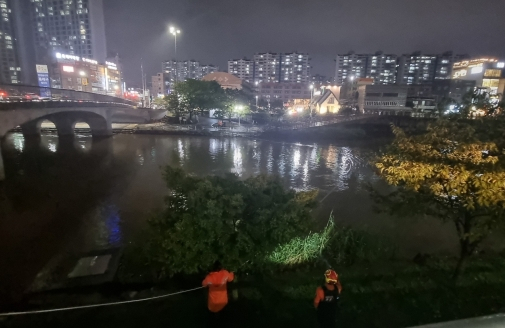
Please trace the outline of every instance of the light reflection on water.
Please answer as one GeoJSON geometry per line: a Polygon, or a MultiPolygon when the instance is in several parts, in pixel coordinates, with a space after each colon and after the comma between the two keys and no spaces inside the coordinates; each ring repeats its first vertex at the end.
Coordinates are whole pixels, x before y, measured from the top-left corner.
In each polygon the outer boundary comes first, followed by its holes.
{"type": "MultiPolygon", "coordinates": [[[[198,175],[236,173],[242,178],[258,174],[273,174],[282,178],[286,185],[297,190],[318,189],[322,206],[313,214],[324,224],[332,210],[339,223],[372,229],[396,239],[412,254],[442,249],[454,250],[454,236],[433,223],[412,223],[407,220],[393,221],[390,217],[376,214],[372,209],[371,200],[363,187],[365,183],[379,180],[366,163],[367,149],[356,147],[342,147],[330,144],[303,145],[261,140],[175,136],[118,135],[96,143],[87,135],[78,135],[71,143],[53,135],[45,135],[36,143],[25,141],[22,134],[10,134],[2,146],[7,175],[6,198],[0,201],[0,206],[8,207],[6,222],[17,222],[15,231],[0,222],[0,259],[10,257],[9,249],[20,250],[16,257],[25,258],[32,250],[28,245],[38,245],[36,255],[49,261],[55,252],[71,249],[77,252],[85,252],[99,248],[120,246],[134,239],[146,226],[146,220],[156,211],[162,208],[167,189],[161,172],[165,165],[179,166],[190,173],[198,175]],[[46,234],[41,233],[40,226],[44,226],[46,234]]],[[[40,267],[29,267],[31,262],[24,261],[23,267],[11,270],[26,270],[36,275],[40,267]]]]}

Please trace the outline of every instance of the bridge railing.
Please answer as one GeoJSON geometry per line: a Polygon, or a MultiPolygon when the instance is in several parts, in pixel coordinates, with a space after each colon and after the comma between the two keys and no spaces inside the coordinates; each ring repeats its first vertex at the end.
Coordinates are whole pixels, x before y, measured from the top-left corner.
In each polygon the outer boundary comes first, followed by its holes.
{"type": "Polygon", "coordinates": [[[65,89],[47,88],[32,86],[5,84],[0,84],[0,109],[4,109],[30,107],[34,105],[45,107],[65,106],[71,103],[83,106],[97,106],[106,104],[108,105],[132,107],[136,106],[136,103],[122,98],[102,94],[85,92],[65,89]]]}
{"type": "Polygon", "coordinates": [[[365,118],[372,116],[376,116],[378,115],[366,114],[361,115],[347,116],[342,115],[325,118],[326,117],[320,117],[310,120],[299,122],[288,122],[281,124],[272,125],[265,127],[265,131],[280,130],[292,130],[309,128],[313,127],[317,127],[339,123],[343,122],[352,121],[365,118]]]}

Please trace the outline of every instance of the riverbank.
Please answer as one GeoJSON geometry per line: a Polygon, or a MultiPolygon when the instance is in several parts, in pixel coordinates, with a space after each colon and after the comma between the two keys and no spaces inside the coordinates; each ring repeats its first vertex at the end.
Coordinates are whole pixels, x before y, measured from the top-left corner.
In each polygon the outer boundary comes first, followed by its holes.
{"type": "MultiPolygon", "coordinates": [[[[505,261],[500,254],[471,258],[465,272],[455,284],[449,278],[454,263],[452,259],[431,258],[422,263],[390,260],[372,263],[361,263],[337,268],[343,287],[340,304],[339,327],[373,327],[384,328],[407,327],[424,324],[493,314],[504,310],[505,300],[505,261]]],[[[230,327],[315,327],[315,312],[312,305],[313,292],[322,283],[323,263],[314,267],[289,270],[273,275],[238,273],[237,282],[229,285],[230,302],[227,311],[230,327]]],[[[11,318],[2,322],[3,327],[16,328],[45,324],[55,327],[71,326],[75,327],[106,326],[137,327],[141,326],[202,327],[206,320],[206,291],[200,290],[159,300],[117,306],[11,318]]],[[[98,288],[40,295],[34,298],[32,308],[68,306],[135,299],[154,296],[199,286],[202,277],[176,278],[177,284],[137,285],[112,284],[98,288]]]]}
{"type": "Polygon", "coordinates": [[[294,130],[277,130],[273,129],[265,130],[261,127],[249,125],[238,126],[236,124],[230,127],[220,128],[212,128],[199,125],[178,125],[162,123],[153,123],[149,124],[113,124],[113,133],[120,134],[166,135],[212,136],[210,137],[241,137],[259,139],[274,141],[293,142],[312,143],[328,143],[345,144],[351,146],[355,144],[381,145],[389,143],[392,139],[392,134],[387,131],[369,133],[361,127],[341,125],[326,126],[310,129],[294,130]]]}

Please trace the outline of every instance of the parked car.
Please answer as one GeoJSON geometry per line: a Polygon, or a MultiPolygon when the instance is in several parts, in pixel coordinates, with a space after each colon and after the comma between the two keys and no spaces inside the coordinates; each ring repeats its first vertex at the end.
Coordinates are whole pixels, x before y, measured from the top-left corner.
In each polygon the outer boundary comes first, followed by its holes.
{"type": "Polygon", "coordinates": [[[23,97],[23,100],[28,101],[40,101],[41,99],[42,98],[38,95],[34,93],[25,93],[23,97]]]}

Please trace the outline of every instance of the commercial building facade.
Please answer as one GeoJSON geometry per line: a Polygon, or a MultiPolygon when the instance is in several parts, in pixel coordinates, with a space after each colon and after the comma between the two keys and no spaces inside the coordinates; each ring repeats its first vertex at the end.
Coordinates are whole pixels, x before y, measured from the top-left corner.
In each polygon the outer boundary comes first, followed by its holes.
{"type": "Polygon", "coordinates": [[[435,99],[438,102],[445,98],[446,99],[450,99],[457,103],[461,103],[465,95],[473,90],[476,86],[476,80],[451,79],[452,80],[436,80],[432,85],[431,94],[435,99]]]}
{"type": "Polygon", "coordinates": [[[398,85],[363,85],[358,88],[358,110],[363,113],[368,114],[393,115],[406,115],[411,113],[411,109],[406,106],[408,90],[408,86],[398,85]]]}
{"type": "Polygon", "coordinates": [[[68,89],[72,90],[97,93],[120,97],[123,95],[121,73],[117,63],[111,62],[100,63],[95,60],[68,54],[56,53],[54,62],[49,66],[49,70],[50,87],[55,88],[68,89]]]}
{"type": "Polygon", "coordinates": [[[505,61],[499,61],[493,58],[479,58],[477,59],[467,60],[454,63],[453,68],[453,73],[452,78],[455,80],[474,80],[477,88],[483,89],[491,94],[503,94],[505,90],[505,61]]]}

